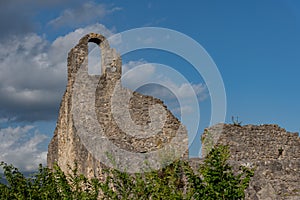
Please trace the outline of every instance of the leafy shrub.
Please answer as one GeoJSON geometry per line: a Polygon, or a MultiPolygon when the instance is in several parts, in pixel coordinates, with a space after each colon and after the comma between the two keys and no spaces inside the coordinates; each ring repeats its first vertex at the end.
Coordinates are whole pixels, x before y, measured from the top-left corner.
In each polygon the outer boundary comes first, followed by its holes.
{"type": "Polygon", "coordinates": [[[31,177],[27,178],[16,168],[3,162],[0,165],[4,170],[4,175],[7,181],[7,184],[0,183],[0,199],[77,199],[139,199],[242,199],[244,198],[244,191],[248,186],[251,176],[253,176],[253,170],[243,167],[238,175],[234,173],[231,166],[227,162],[229,155],[228,147],[224,146],[219,146],[211,150],[204,162],[204,164],[200,165],[198,170],[201,175],[195,174],[188,162],[180,160],[176,161],[162,169],[142,174],[130,174],[112,169],[105,169],[105,180],[101,182],[96,179],[88,179],[78,173],[76,164],[71,174],[65,175],[59,167],[55,166],[53,170],[40,166],[38,172],[31,177]]]}
{"type": "Polygon", "coordinates": [[[240,167],[241,171],[236,175],[235,175],[231,166],[226,162],[230,156],[228,146],[219,146],[219,147],[212,149],[205,160],[203,165],[200,166],[199,171],[203,178],[203,188],[199,191],[200,195],[198,199],[212,199],[210,200],[219,199],[243,199],[245,196],[244,191],[248,186],[251,177],[254,175],[252,170],[242,166],[240,167]]]}

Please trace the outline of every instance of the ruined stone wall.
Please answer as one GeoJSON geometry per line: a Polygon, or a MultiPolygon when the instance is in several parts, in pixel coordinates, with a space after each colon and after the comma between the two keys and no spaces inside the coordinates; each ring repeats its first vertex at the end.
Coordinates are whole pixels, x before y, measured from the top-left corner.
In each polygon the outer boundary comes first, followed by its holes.
{"type": "MultiPolygon", "coordinates": [[[[61,102],[58,120],[54,135],[49,145],[47,161],[49,167],[52,168],[54,163],[58,164],[64,172],[69,173],[75,162],[78,164],[79,172],[87,176],[88,178],[97,177],[101,178],[102,169],[106,166],[89,151],[89,147],[84,144],[83,138],[79,136],[78,127],[76,128],[74,112],[81,103],[90,110],[94,110],[96,114],[95,117],[106,137],[115,147],[134,153],[143,154],[161,149],[177,136],[177,142],[178,146],[184,145],[187,151],[181,156],[187,158],[188,136],[185,128],[176,117],[174,117],[161,100],[150,96],[143,95],[122,87],[120,80],[121,76],[122,66],[121,59],[114,49],[111,49],[106,39],[102,36],[97,34],[92,33],[83,37],[75,47],[68,53],[68,82],[66,91],[61,102]],[[102,75],[98,76],[88,76],[87,71],[88,63],[87,59],[88,53],[88,42],[93,42],[99,45],[101,49],[101,59],[102,75]],[[87,79],[96,86],[94,92],[95,98],[90,100],[91,86],[82,81],[78,83],[79,76],[82,79],[87,79]],[[81,102],[75,106],[72,96],[76,93],[81,102]],[[160,122],[164,122],[159,130],[154,129],[160,126],[160,122]],[[141,135],[144,137],[135,137],[134,133],[141,135]],[[152,131],[156,134],[151,135],[152,131]]],[[[91,122],[90,115],[80,117],[80,121],[90,128],[94,126],[91,122]]],[[[133,158],[127,157],[129,164],[135,165],[133,158]]],[[[98,146],[103,148],[104,143],[99,143],[98,146]]],[[[101,130],[94,130],[95,135],[99,131],[101,130]]],[[[93,141],[92,136],[89,140],[93,141]]],[[[80,114],[78,109],[77,113],[80,114]]]]}
{"type": "Polygon", "coordinates": [[[247,190],[247,199],[251,200],[258,199],[300,199],[300,139],[297,133],[291,133],[282,128],[277,125],[262,125],[258,126],[254,125],[250,125],[240,126],[224,124],[219,124],[204,130],[205,131],[202,137],[202,154],[204,157],[207,153],[207,146],[220,144],[229,145],[231,154],[230,161],[234,166],[245,165],[255,168],[255,176],[253,177],[247,190]]]}
{"type": "MultiPolygon", "coordinates": [[[[90,152],[80,136],[75,123],[77,118],[73,114],[79,114],[80,110],[76,110],[77,106],[81,104],[96,113],[94,117],[107,138],[115,147],[139,154],[144,154],[162,149],[174,140],[173,146],[188,146],[188,138],[186,130],[179,120],[174,117],[161,100],[134,92],[122,87],[120,82],[122,67],[120,56],[111,48],[103,36],[91,33],[82,38],[76,46],[68,54],[68,82],[66,90],[61,102],[56,128],[48,149],[48,165],[51,169],[55,161],[65,173],[69,173],[69,166],[74,168],[74,162],[78,164],[79,172],[89,177],[101,177],[102,169],[106,166],[90,152]],[[88,42],[94,42],[101,47],[101,58],[102,76],[88,76],[87,69],[88,42]],[[84,72],[81,78],[90,80],[95,89],[91,90],[91,86],[83,82],[77,82],[79,73],[82,68],[84,72]],[[73,98],[75,92],[81,101],[74,106],[73,98]],[[94,99],[89,99],[91,91],[95,95],[94,99]],[[137,133],[145,137],[134,137],[137,133]],[[159,122],[163,122],[162,127],[159,122]]],[[[219,124],[206,129],[202,137],[202,155],[206,156],[208,147],[220,144],[229,145],[231,153],[230,161],[234,166],[245,165],[256,168],[255,175],[251,181],[250,186],[247,190],[247,199],[300,199],[300,140],[298,134],[290,133],[275,125],[265,125],[257,126],[251,125],[241,126],[219,124]]],[[[91,123],[90,114],[80,116],[80,121],[85,124],[87,129],[91,128],[96,135],[99,131],[91,123]]],[[[190,163],[195,168],[203,161],[199,159],[191,159],[190,163]]],[[[126,158],[131,166],[139,163],[133,163],[134,159],[129,156],[126,158]]],[[[97,145],[105,150],[106,146],[102,142],[97,145]]],[[[188,152],[181,156],[187,158],[188,152]]],[[[93,136],[89,140],[94,141],[93,136]]]]}

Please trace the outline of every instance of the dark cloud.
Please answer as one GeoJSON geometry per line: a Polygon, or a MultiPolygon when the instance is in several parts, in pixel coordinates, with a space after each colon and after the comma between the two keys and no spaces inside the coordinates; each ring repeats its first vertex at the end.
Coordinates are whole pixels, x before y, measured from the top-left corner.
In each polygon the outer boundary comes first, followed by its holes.
{"type": "Polygon", "coordinates": [[[59,105],[66,86],[67,76],[67,54],[72,47],[77,43],[82,36],[90,32],[98,32],[107,36],[112,33],[102,25],[96,24],[84,28],[78,29],[62,37],[57,38],[54,42],[50,43],[42,37],[36,34],[29,33],[18,36],[12,36],[0,44],[0,118],[4,116],[9,117],[16,117],[16,121],[28,121],[51,120],[55,120],[57,116],[59,105]]]}
{"type": "Polygon", "coordinates": [[[69,0],[64,1],[54,0],[45,0],[41,1],[33,0],[0,0],[0,40],[4,40],[11,35],[20,35],[36,31],[38,28],[40,22],[38,20],[37,15],[45,10],[54,9],[65,9],[71,6],[76,6],[81,2],[77,0],[73,1],[69,0]]]}
{"type": "Polygon", "coordinates": [[[29,8],[22,6],[23,4],[22,2],[14,3],[17,1],[1,1],[0,12],[0,39],[7,36],[11,34],[17,35],[33,31],[34,30],[34,26],[31,20],[32,16],[32,15],[29,8]]]}

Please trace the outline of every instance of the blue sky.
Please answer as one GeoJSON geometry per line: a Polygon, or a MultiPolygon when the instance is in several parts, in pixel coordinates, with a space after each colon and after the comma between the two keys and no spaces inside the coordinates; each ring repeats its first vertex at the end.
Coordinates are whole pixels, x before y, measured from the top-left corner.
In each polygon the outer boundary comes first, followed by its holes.
{"type": "MultiPolygon", "coordinates": [[[[39,163],[45,163],[47,148],[55,127],[59,106],[66,84],[66,64],[67,54],[85,32],[96,32],[108,36],[131,29],[145,27],[163,27],[183,33],[201,44],[214,61],[223,79],[227,98],[227,107],[226,122],[231,124],[231,116],[237,116],[245,124],[277,124],[291,132],[299,132],[300,128],[300,28],[300,1],[294,0],[236,1],[238,0],[220,1],[124,1],[52,1],[45,0],[41,2],[30,0],[25,3],[20,0],[0,2],[0,147],[0,159],[29,171],[35,169],[39,163]]],[[[196,73],[187,61],[171,53],[157,50],[147,49],[128,53],[122,57],[125,70],[139,64],[158,63],[170,66],[184,75],[196,91],[199,98],[201,120],[198,134],[190,150],[192,156],[198,155],[199,145],[199,135],[208,124],[210,116],[210,99],[203,78],[196,73]]],[[[168,106],[176,112],[177,101],[160,92],[168,106]]],[[[145,86],[141,90],[154,95],[158,88],[145,86]]]]}

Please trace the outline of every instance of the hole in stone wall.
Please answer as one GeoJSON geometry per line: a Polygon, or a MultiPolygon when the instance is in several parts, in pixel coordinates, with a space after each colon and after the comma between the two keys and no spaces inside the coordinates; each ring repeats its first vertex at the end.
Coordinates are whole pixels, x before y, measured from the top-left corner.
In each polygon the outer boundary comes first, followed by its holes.
{"type": "Polygon", "coordinates": [[[115,67],[111,67],[111,72],[116,72],[117,68],[115,67]]]}
{"type": "Polygon", "coordinates": [[[101,50],[99,46],[95,43],[93,42],[89,42],[88,45],[88,74],[91,75],[101,75],[101,50]]]}

